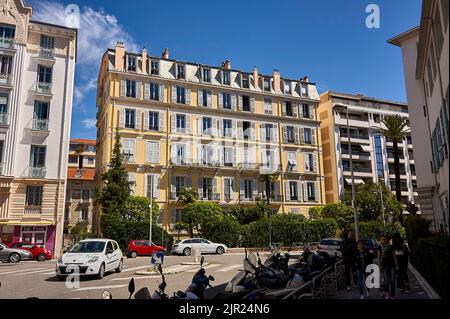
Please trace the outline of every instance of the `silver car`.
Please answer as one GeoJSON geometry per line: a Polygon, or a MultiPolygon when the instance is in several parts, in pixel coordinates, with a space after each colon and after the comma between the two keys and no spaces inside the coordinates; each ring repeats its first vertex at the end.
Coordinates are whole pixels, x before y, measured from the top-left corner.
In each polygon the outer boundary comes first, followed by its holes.
{"type": "Polygon", "coordinates": [[[4,245],[5,244],[0,244],[0,261],[4,263],[6,262],[13,263],[17,263],[21,261],[22,260],[31,260],[33,257],[32,253],[28,251],[20,249],[10,248],[4,245]]]}
{"type": "Polygon", "coordinates": [[[214,253],[220,255],[224,254],[228,249],[226,245],[218,243],[213,243],[205,239],[199,238],[192,238],[183,240],[176,244],[172,246],[171,253],[181,255],[190,256],[192,252],[192,248],[199,248],[202,253],[214,253]]]}

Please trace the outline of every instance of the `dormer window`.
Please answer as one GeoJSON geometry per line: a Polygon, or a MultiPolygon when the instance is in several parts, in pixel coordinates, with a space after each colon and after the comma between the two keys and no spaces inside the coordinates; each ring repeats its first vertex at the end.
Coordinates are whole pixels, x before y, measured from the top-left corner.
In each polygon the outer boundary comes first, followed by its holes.
{"type": "Polygon", "coordinates": [[[151,60],[151,75],[159,75],[159,61],[155,60],[151,60]]]}
{"type": "Polygon", "coordinates": [[[249,76],[250,78],[249,74],[241,74],[241,86],[242,88],[249,89],[250,87],[250,81],[249,76]]]}
{"type": "Polygon", "coordinates": [[[136,72],[137,68],[136,67],[136,57],[134,56],[128,56],[127,61],[127,70],[132,72],[136,72]]]}
{"type": "Polygon", "coordinates": [[[284,81],[284,83],[283,90],[284,94],[288,94],[290,95],[292,94],[291,85],[292,85],[290,81],[284,81]]]}
{"type": "Polygon", "coordinates": [[[202,68],[202,81],[205,82],[210,83],[211,81],[211,69],[207,68],[202,68]]]}
{"type": "Polygon", "coordinates": [[[270,78],[264,78],[263,81],[263,85],[264,91],[268,91],[269,92],[271,91],[271,87],[270,78]]]}
{"type": "Polygon", "coordinates": [[[308,97],[308,85],[304,83],[300,83],[300,89],[301,97],[308,97]]]}
{"type": "Polygon", "coordinates": [[[231,76],[230,71],[226,70],[222,70],[222,84],[225,85],[230,85],[231,83],[231,76]]]}
{"type": "Polygon", "coordinates": [[[185,79],[185,65],[181,64],[177,64],[177,73],[176,75],[177,79],[185,79]]]}

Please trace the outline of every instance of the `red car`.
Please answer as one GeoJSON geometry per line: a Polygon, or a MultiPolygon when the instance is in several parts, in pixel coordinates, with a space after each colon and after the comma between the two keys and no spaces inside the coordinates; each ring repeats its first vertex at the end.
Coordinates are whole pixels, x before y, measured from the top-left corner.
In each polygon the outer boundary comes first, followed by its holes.
{"type": "Polygon", "coordinates": [[[31,252],[34,260],[43,261],[52,259],[52,252],[47,249],[28,242],[14,242],[10,244],[9,245],[10,248],[14,248],[26,250],[31,252]]]}
{"type": "Polygon", "coordinates": [[[155,245],[155,244],[147,240],[131,240],[128,246],[127,257],[131,258],[135,258],[138,256],[147,256],[152,255],[152,254],[157,252],[166,251],[166,248],[162,246],[155,245]]]}

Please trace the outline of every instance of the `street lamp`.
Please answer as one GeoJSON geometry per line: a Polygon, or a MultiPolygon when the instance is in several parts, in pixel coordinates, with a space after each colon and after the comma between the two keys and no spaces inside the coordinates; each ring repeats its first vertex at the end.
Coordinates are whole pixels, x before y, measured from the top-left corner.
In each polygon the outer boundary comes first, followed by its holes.
{"type": "Polygon", "coordinates": [[[353,162],[352,149],[350,131],[349,114],[348,110],[348,106],[344,105],[336,105],[335,110],[337,111],[341,111],[345,109],[346,113],[347,125],[347,131],[348,145],[350,160],[350,165],[352,189],[352,208],[354,215],[355,231],[355,235],[357,242],[359,239],[359,220],[358,215],[355,208],[355,197],[356,199],[355,181],[353,167],[353,162]]]}
{"type": "MultiPolygon", "coordinates": [[[[149,207],[150,211],[149,217],[150,221],[149,230],[149,241],[152,242],[152,220],[153,202],[153,180],[154,176],[152,174],[148,175],[150,176],[150,203],[149,207]]],[[[155,168],[155,165],[150,165],[150,168],[155,168]]]]}

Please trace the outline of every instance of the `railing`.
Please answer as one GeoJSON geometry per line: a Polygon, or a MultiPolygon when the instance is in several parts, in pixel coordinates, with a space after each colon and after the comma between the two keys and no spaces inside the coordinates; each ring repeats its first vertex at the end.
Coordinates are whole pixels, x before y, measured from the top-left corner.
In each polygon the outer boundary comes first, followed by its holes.
{"type": "Polygon", "coordinates": [[[250,198],[245,196],[246,195],[240,195],[239,197],[241,202],[251,202],[255,201],[255,198],[253,197],[250,198]]]}
{"type": "Polygon", "coordinates": [[[203,194],[200,194],[199,199],[201,201],[220,201],[220,194],[216,193],[209,193],[205,195],[207,196],[203,196],[203,194]]]}
{"type": "Polygon", "coordinates": [[[44,178],[46,175],[46,167],[34,167],[30,166],[28,169],[28,177],[33,178],[44,178]]]}
{"type": "Polygon", "coordinates": [[[271,195],[270,197],[270,201],[273,202],[282,202],[283,200],[283,199],[282,195],[271,195]]]}
{"type": "MultiPolygon", "coordinates": [[[[370,153],[366,152],[352,151],[352,156],[353,156],[370,157],[370,153]]],[[[350,152],[347,150],[343,150],[340,152],[344,155],[350,155],[350,152]]]]}
{"type": "Polygon", "coordinates": [[[30,205],[25,207],[24,212],[25,215],[40,215],[42,212],[42,207],[37,205],[30,205]]]}
{"type": "MultiPolygon", "coordinates": [[[[353,139],[369,140],[369,136],[367,135],[354,134],[350,134],[350,138],[353,139]]],[[[349,135],[347,133],[343,133],[341,132],[340,136],[343,138],[348,138],[349,135]]]]}
{"type": "Polygon", "coordinates": [[[0,84],[10,86],[12,86],[13,79],[13,75],[11,74],[4,73],[0,74],[0,84]]]}
{"type": "Polygon", "coordinates": [[[48,131],[49,125],[49,120],[45,119],[38,119],[34,118],[32,122],[32,129],[35,130],[44,131],[48,131]]]}
{"type": "Polygon", "coordinates": [[[257,170],[258,168],[258,164],[252,163],[242,163],[238,164],[239,169],[248,170],[257,170]]]}
{"type": "Polygon", "coordinates": [[[13,49],[15,46],[15,39],[13,38],[0,38],[0,48],[13,49]]]}
{"type": "Polygon", "coordinates": [[[55,49],[53,48],[47,48],[41,47],[39,51],[39,57],[43,58],[52,59],[54,58],[55,54],[55,49]]]}
{"type": "Polygon", "coordinates": [[[35,82],[34,88],[34,92],[40,94],[52,94],[52,83],[42,82],[35,82]]]}
{"type": "Polygon", "coordinates": [[[9,114],[10,113],[1,112],[0,115],[0,125],[4,125],[8,124],[9,114]]]}
{"type": "MultiPolygon", "coordinates": [[[[372,169],[370,168],[357,168],[353,167],[353,172],[356,173],[372,173],[372,169]]],[[[344,167],[343,170],[345,172],[351,172],[351,171],[350,167],[344,167]]]]}

